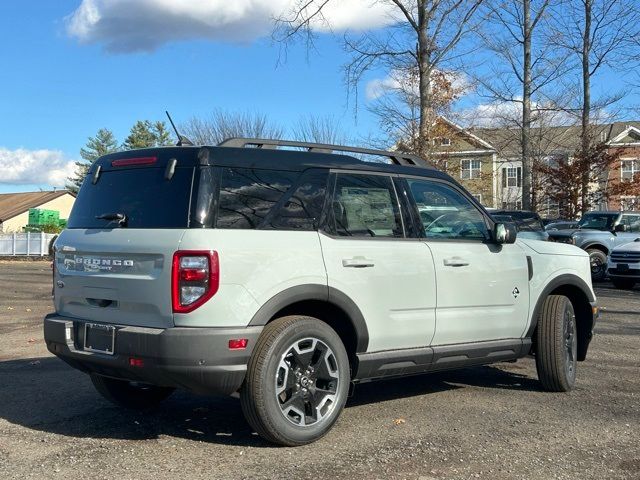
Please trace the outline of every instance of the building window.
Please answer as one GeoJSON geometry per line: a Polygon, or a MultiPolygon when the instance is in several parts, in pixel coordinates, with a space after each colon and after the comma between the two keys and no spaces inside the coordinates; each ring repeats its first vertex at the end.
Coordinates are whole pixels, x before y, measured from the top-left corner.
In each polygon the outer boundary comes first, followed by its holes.
{"type": "Polygon", "coordinates": [[[503,167],[502,170],[502,188],[513,187],[522,187],[522,167],[503,167]]]}
{"type": "Polygon", "coordinates": [[[450,146],[451,144],[451,140],[448,138],[443,138],[445,137],[441,138],[441,146],[450,146]]]}
{"type": "Polygon", "coordinates": [[[621,177],[623,182],[628,182],[633,181],[635,175],[640,172],[640,161],[636,160],[621,160],[621,177]]]}
{"type": "Polygon", "coordinates": [[[482,203],[482,194],[471,194],[473,198],[475,198],[481,205],[482,203]]]}
{"type": "Polygon", "coordinates": [[[460,179],[467,180],[479,178],[481,173],[481,160],[461,160],[461,168],[460,179]]]}

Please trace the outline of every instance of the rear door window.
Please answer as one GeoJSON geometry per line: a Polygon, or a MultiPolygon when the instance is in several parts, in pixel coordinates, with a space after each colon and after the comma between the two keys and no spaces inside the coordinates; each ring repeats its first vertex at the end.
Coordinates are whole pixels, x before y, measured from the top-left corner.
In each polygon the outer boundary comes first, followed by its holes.
{"type": "Polygon", "coordinates": [[[336,180],[335,192],[331,207],[331,231],[338,236],[361,237],[394,237],[399,238],[404,236],[403,226],[396,194],[390,177],[381,175],[338,174],[336,180]]]}
{"type": "Polygon", "coordinates": [[[69,218],[67,228],[97,229],[118,227],[117,221],[95,218],[106,214],[125,214],[127,228],[187,228],[189,224],[189,210],[194,168],[177,168],[172,178],[167,181],[164,168],[132,168],[106,171],[101,173],[96,184],[87,179],[80,190],[69,218]]]}
{"type": "Polygon", "coordinates": [[[280,230],[315,230],[318,226],[325,202],[328,178],[329,174],[328,170],[311,169],[304,172],[295,186],[291,189],[290,193],[285,195],[281,201],[279,207],[275,207],[271,219],[267,219],[265,227],[280,230]]]}

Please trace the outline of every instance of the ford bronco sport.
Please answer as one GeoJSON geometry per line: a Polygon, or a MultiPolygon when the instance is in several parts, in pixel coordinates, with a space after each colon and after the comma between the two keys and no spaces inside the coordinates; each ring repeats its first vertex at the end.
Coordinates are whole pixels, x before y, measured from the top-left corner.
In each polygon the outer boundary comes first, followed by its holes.
{"type": "Polygon", "coordinates": [[[341,413],[352,385],[367,381],[503,361],[534,355],[541,386],[548,391],[570,391],[576,380],[576,362],[585,360],[597,312],[587,253],[572,245],[517,238],[514,225],[494,222],[481,205],[451,177],[408,155],[348,147],[252,139],[232,139],[216,147],[165,147],[110,154],[94,162],[80,191],[67,225],[55,244],[54,295],[55,311],[44,319],[44,335],[48,349],[72,366],[88,374],[97,390],[107,399],[128,408],[152,408],[178,387],[206,394],[239,394],[241,407],[250,425],[265,439],[283,445],[304,445],[326,434],[341,413]],[[377,155],[378,162],[362,161],[348,154],[377,155]]]}

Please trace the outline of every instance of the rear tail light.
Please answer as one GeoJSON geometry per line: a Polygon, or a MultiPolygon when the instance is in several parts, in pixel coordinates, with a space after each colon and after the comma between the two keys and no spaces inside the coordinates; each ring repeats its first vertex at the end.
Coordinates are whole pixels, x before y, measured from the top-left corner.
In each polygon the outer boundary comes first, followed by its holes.
{"type": "Polygon", "coordinates": [[[178,251],[173,255],[172,278],[172,304],[174,313],[187,313],[194,310],[206,302],[216,293],[219,287],[219,261],[217,251],[178,251]]]}

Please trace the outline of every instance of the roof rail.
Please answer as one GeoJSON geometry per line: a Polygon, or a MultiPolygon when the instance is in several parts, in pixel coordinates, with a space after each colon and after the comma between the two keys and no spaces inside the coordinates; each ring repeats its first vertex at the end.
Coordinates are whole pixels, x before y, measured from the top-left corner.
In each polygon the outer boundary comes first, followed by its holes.
{"type": "Polygon", "coordinates": [[[223,140],[218,146],[223,147],[232,147],[241,148],[250,147],[264,149],[276,149],[279,147],[297,147],[305,149],[309,152],[323,153],[346,152],[385,157],[389,159],[392,164],[414,166],[425,168],[436,168],[431,164],[418,156],[404,153],[356,147],[296,141],[273,139],[247,138],[234,137],[223,140]]]}

